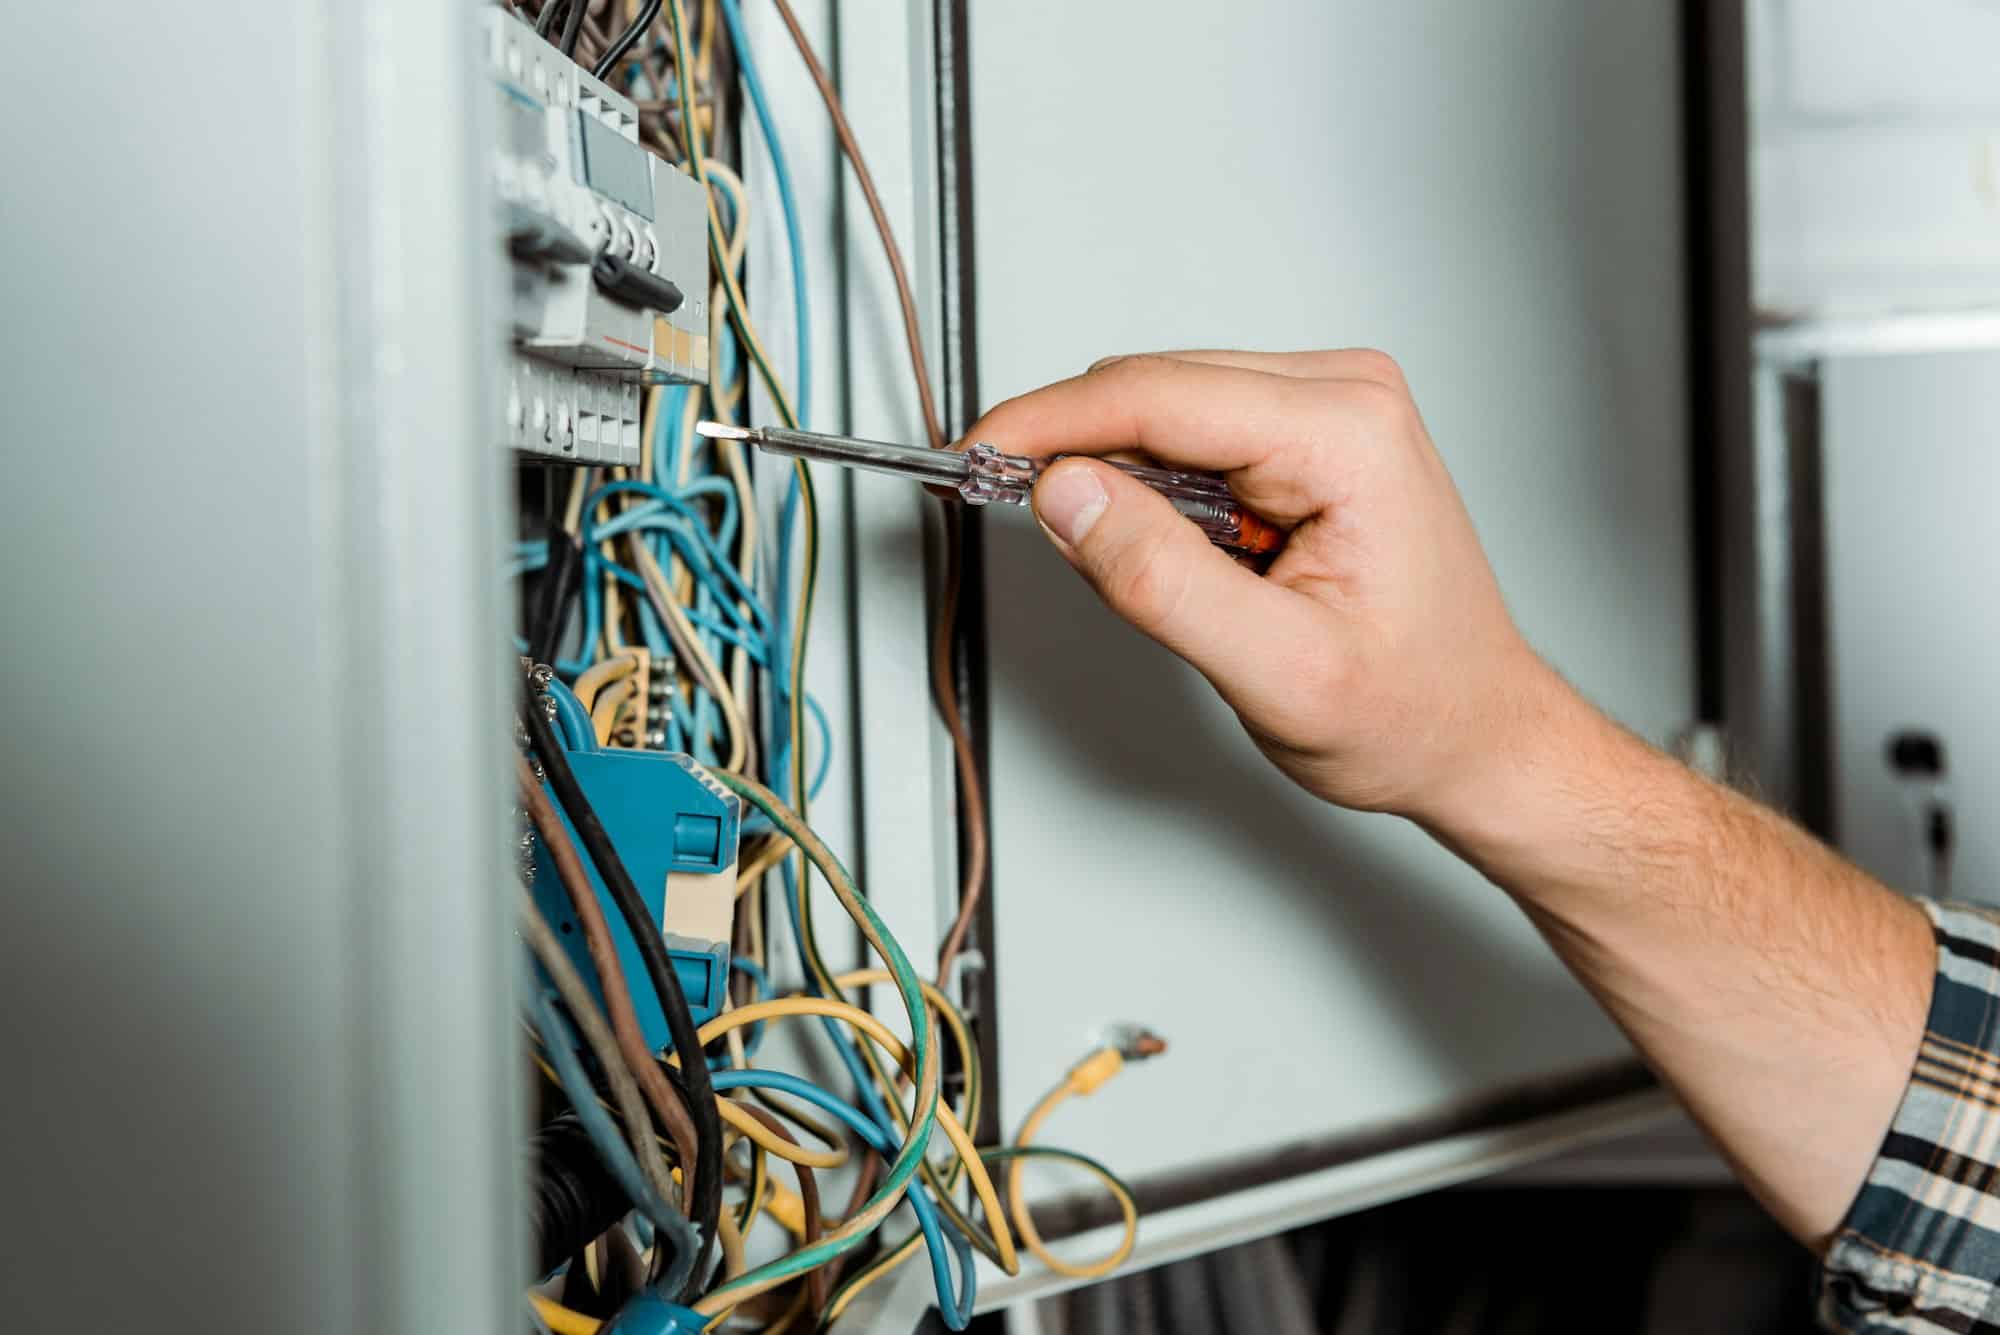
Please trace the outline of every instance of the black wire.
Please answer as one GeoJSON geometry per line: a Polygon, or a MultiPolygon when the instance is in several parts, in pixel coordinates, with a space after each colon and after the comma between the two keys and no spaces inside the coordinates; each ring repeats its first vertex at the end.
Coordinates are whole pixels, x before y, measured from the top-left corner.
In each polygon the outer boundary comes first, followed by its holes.
{"type": "Polygon", "coordinates": [[[616,64],[639,38],[643,36],[657,17],[662,7],[662,0],[648,0],[640,13],[627,28],[613,43],[592,69],[592,75],[603,80],[616,64]]]}
{"type": "Polygon", "coordinates": [[[571,0],[570,8],[568,12],[559,45],[565,55],[574,58],[576,48],[584,16],[588,7],[588,0],[571,0]]]}
{"type": "Polygon", "coordinates": [[[546,0],[536,21],[535,30],[538,35],[546,38],[553,27],[554,19],[565,9],[565,0],[546,0]]]}
{"type": "Polygon", "coordinates": [[[701,1250],[681,1300],[689,1300],[707,1269],[721,1211],[721,1124],[711,1080],[689,1004],[666,950],[657,924],[652,922],[627,870],[572,771],[534,692],[529,693],[521,714],[556,799],[580,837],[585,850],[635,940],[665,1018],[675,1051],[681,1054],[691,1116],[698,1134],[695,1213],[703,1225],[701,1250]]]}
{"type": "Polygon", "coordinates": [[[584,562],[580,546],[563,527],[559,516],[551,516],[547,531],[547,559],[535,611],[528,628],[530,656],[537,662],[555,662],[575,599],[581,585],[584,562]]]}

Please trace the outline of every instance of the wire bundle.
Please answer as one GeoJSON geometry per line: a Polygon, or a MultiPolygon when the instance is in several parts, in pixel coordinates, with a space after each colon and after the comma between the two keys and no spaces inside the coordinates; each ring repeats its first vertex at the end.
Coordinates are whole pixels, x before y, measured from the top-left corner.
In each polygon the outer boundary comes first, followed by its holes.
{"type": "MultiPolygon", "coordinates": [[[[1047,1265],[1065,1267],[1042,1246],[1019,1190],[1019,1164],[1035,1157],[1084,1167],[1105,1183],[1127,1219],[1127,1241],[1111,1259],[1063,1273],[1106,1273],[1129,1254],[1137,1213],[1129,1190],[1094,1160],[1026,1143],[1056,1100],[1082,1089],[1075,1074],[1050,1096],[1013,1147],[975,1147],[986,1089],[969,1024],[945,989],[984,890],[987,840],[976,753],[958,703],[953,653],[960,564],[957,508],[945,507],[947,563],[932,648],[932,687],[957,760],[965,839],[960,907],[926,982],[804,815],[830,768],[831,731],[803,684],[818,564],[819,517],[810,468],[799,460],[775,508],[762,505],[740,445],[695,436],[697,417],[742,421],[754,375],[779,421],[793,427],[812,395],[806,264],[791,178],[736,0],[628,0],[546,0],[531,16],[538,29],[636,102],[646,144],[700,181],[709,199],[711,385],[649,390],[637,469],[577,469],[544,531],[518,543],[512,573],[544,572],[537,622],[520,647],[555,667],[535,674],[522,719],[531,756],[517,776],[521,802],[577,910],[603,1007],[526,895],[516,901],[524,938],[554,997],[531,979],[528,1014],[542,1069],[635,1209],[629,1221],[587,1245],[554,1281],[579,1303],[607,1313],[635,1286],[720,1324],[776,1332],[832,1324],[868,1286],[924,1250],[948,1327],[964,1329],[975,1301],[974,1252],[1015,1273],[1017,1235],[1047,1265]],[[608,746],[688,752],[745,801],[729,1010],[696,1032],[661,942],[562,753],[608,746]],[[734,167],[730,106],[739,83],[769,152],[788,251],[797,354],[794,400],[758,335],[742,288],[752,200],[734,167]],[[854,1089],[839,1095],[793,1073],[750,1065],[771,1022],[815,1018],[854,1089]],[[817,945],[809,873],[824,880],[883,966],[833,975],[817,945]],[[767,999],[766,890],[773,880],[806,968],[805,993],[767,999]],[[593,867],[641,949],[646,979],[624,978],[588,870],[593,867]],[[641,983],[657,993],[675,1042],[665,1061],[644,1048],[628,990],[641,983]],[[846,999],[852,988],[892,985],[907,1015],[907,1040],[846,999]],[[839,1214],[824,1214],[817,1176],[850,1161],[849,1135],[863,1150],[852,1198],[839,1214]],[[745,1235],[768,1220],[790,1237],[789,1251],[753,1268],[745,1235]],[[879,1229],[906,1200],[917,1228],[895,1243],[876,1243],[879,1229]],[[799,1190],[790,1193],[767,1170],[771,1156],[787,1161],[799,1190]],[[986,1163],[1008,1163],[1011,1201],[1004,1203],[986,1163]]],[[[883,207],[832,84],[786,0],[774,0],[860,183],[896,282],[920,407],[932,446],[947,444],[925,366],[912,290],[883,207]]],[[[536,1319],[557,1332],[598,1331],[601,1320],[535,1291],[536,1319]]],[[[1104,1071],[1106,1048],[1078,1068],[1104,1071]]]]}

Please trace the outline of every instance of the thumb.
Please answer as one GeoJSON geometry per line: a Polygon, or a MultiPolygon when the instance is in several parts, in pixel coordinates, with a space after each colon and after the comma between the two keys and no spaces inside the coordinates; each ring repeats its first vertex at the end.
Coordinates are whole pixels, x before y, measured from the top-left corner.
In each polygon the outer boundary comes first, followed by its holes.
{"type": "Polygon", "coordinates": [[[1161,495],[1114,468],[1094,460],[1069,457],[1049,467],[1032,493],[1035,514],[1059,551],[1083,575],[1107,605],[1146,634],[1191,663],[1218,685],[1241,681],[1284,624],[1286,592],[1230,559],[1161,495]]]}

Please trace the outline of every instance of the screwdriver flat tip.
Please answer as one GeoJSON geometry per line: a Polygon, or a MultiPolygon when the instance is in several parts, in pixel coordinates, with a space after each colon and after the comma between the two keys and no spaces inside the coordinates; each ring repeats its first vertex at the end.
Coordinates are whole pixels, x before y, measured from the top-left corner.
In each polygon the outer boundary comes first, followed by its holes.
{"type": "Polygon", "coordinates": [[[695,426],[696,433],[706,438],[724,440],[747,441],[756,439],[760,433],[753,430],[708,420],[699,420],[695,426]]]}

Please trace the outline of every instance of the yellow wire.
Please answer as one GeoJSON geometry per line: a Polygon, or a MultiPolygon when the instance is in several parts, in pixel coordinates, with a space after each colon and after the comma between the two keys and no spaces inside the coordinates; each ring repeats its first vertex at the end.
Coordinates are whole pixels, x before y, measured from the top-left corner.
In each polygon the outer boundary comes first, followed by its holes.
{"type": "MultiPolygon", "coordinates": [[[[748,303],[728,266],[720,266],[731,316],[786,426],[795,426],[798,418],[790,399],[772,371],[769,360],[748,317],[748,303]]],[[[699,121],[693,114],[688,92],[690,81],[678,80],[689,153],[687,162],[682,164],[703,186],[709,209],[711,247],[726,259],[728,237],[721,223],[719,210],[709,188],[699,121]]],[[[682,69],[692,68],[685,37],[685,12],[681,0],[667,0],[674,39],[676,66],[682,69]]]]}
{"type": "Polygon", "coordinates": [[[776,1180],[765,1174],[760,1174],[753,1182],[754,1191],[749,1200],[749,1207],[744,1219],[740,1226],[740,1231],[747,1236],[764,1212],[764,1206],[771,1193],[777,1186],[776,1180]]]}
{"type": "Polygon", "coordinates": [[[850,1156],[845,1142],[834,1142],[840,1146],[837,1151],[817,1151],[786,1141],[732,1100],[717,1094],[718,1113],[736,1130],[768,1153],[792,1163],[816,1169],[832,1169],[844,1165],[850,1156]]]}
{"type": "MultiPolygon", "coordinates": [[[[794,996],[754,1003],[717,1017],[697,1031],[703,1048],[730,1029],[764,1020],[810,1016],[824,1016],[838,1019],[861,1031],[881,1046],[895,1063],[908,1071],[914,1071],[914,1056],[899,1038],[872,1014],[845,1002],[825,997],[794,996]]],[[[940,1104],[936,1120],[964,1164],[975,1193],[991,1225],[1002,1268],[1009,1274],[1019,1273],[1015,1245],[999,1203],[998,1194],[971,1138],[951,1109],[940,1104]]],[[[934,989],[920,982],[928,996],[934,989]]]]}
{"type": "MultiPolygon", "coordinates": [[[[962,1012],[932,983],[919,979],[919,985],[927,999],[942,1018],[960,1052],[962,1066],[965,1057],[974,1046],[962,1012]]],[[[877,984],[891,983],[894,979],[885,968],[867,968],[838,975],[834,980],[835,986],[841,990],[877,984]]],[[[961,1126],[971,1115],[970,1107],[962,1103],[958,1111],[961,1126]]]]}
{"type": "MultiPolygon", "coordinates": [[[[709,158],[704,165],[710,184],[720,186],[729,197],[736,225],[725,248],[725,263],[731,273],[740,275],[748,242],[749,196],[743,181],[725,164],[709,158]]],[[[741,382],[719,385],[711,381],[709,390],[713,411],[718,420],[731,421],[744,391],[738,386],[747,384],[747,377],[741,382]]],[[[728,319],[727,294],[718,282],[710,298],[710,346],[720,345],[724,325],[728,319]]]]}
{"type": "MultiPolygon", "coordinates": [[[[694,452],[706,442],[694,431],[700,417],[700,396],[691,393],[685,397],[680,434],[680,439],[686,443],[680,453],[676,485],[685,487],[690,478],[694,452]]],[[[694,578],[692,570],[680,562],[676,549],[670,547],[667,569],[677,598],[684,606],[693,600],[694,578]]]]}
{"type": "Polygon", "coordinates": [[[736,227],[728,234],[724,252],[731,270],[741,269],[748,238],[748,191],[740,176],[725,164],[715,159],[706,159],[704,163],[705,174],[710,186],[720,186],[729,197],[736,227]]]}
{"type": "MultiPolygon", "coordinates": [[[[795,460],[795,472],[806,499],[803,515],[802,563],[805,574],[800,585],[800,614],[796,617],[791,652],[790,733],[799,742],[792,747],[792,772],[795,806],[801,820],[805,819],[807,794],[804,776],[805,696],[804,658],[810,606],[816,578],[818,538],[814,483],[807,461],[795,460]]],[[[730,317],[777,410],[782,426],[797,427],[799,419],[796,409],[778,378],[749,316],[748,304],[731,268],[724,262],[719,268],[730,317]]],[[[708,206],[710,246],[717,258],[727,260],[727,243],[713,191],[709,189],[699,121],[691,104],[691,79],[676,80],[688,153],[684,167],[701,183],[708,206]]],[[[686,20],[682,0],[666,0],[677,69],[692,69],[686,39],[686,20]]],[[[809,858],[801,847],[797,874],[802,885],[809,874],[809,858]]]]}
{"type": "Polygon", "coordinates": [[[695,62],[696,87],[701,87],[711,82],[717,31],[719,24],[715,0],[704,0],[702,12],[703,27],[695,62]]]}
{"type": "Polygon", "coordinates": [[[717,1233],[724,1262],[723,1277],[726,1281],[742,1274],[747,1267],[743,1238],[733,1218],[733,1212],[725,1207],[717,1218],[717,1233]]]}
{"type": "MultiPolygon", "coordinates": [[[[607,657],[618,653],[624,646],[621,628],[624,615],[622,590],[608,563],[601,577],[603,584],[603,611],[600,626],[600,652],[607,657]]],[[[603,524],[613,517],[607,512],[615,502],[622,510],[630,497],[621,495],[600,500],[597,516],[593,518],[593,524],[603,524]]],[[[616,539],[605,539],[600,544],[600,551],[607,563],[616,560],[616,539]]],[[[606,471],[609,481],[625,481],[630,479],[629,470],[619,467],[606,471]]],[[[637,543],[638,537],[634,535],[629,540],[637,543]]]]}
{"type": "Polygon", "coordinates": [[[597,1319],[571,1309],[540,1293],[530,1291],[529,1300],[542,1320],[557,1335],[597,1335],[604,1323],[597,1319]]]}
{"type": "Polygon", "coordinates": [[[639,476],[650,483],[654,477],[653,456],[654,448],[653,444],[658,412],[665,393],[665,385],[653,385],[646,390],[642,411],[639,476]]]}
{"type": "Polygon", "coordinates": [[[733,691],[704,647],[681,607],[651,551],[641,543],[633,548],[641,576],[658,595],[669,633],[677,649],[689,663],[722,712],[729,741],[723,769],[740,773],[747,758],[748,728],[733,691]]]}
{"type": "MultiPolygon", "coordinates": [[[[1110,1274],[1129,1257],[1137,1240],[1137,1203],[1112,1179],[1101,1173],[1097,1174],[1108,1184],[1124,1213],[1126,1231],[1116,1251],[1095,1262],[1081,1264],[1068,1262],[1050,1252],[1034,1226],[1021,1183],[1025,1159],[1015,1158],[1007,1165],[1010,1215],[1025,1247],[1051,1271],[1071,1278],[1094,1279],[1110,1274]]],[[[1028,1146],[1048,1117],[1063,1100],[1080,1091],[1073,1079],[1066,1079],[1043,1097],[1028,1115],[1013,1143],[1018,1147],[1028,1146]]]]}
{"type": "MultiPolygon", "coordinates": [[[[718,1217],[717,1230],[724,1262],[721,1278],[722,1283],[732,1281],[745,1272],[747,1265],[743,1237],[733,1217],[733,1211],[725,1208],[718,1217]]],[[[724,1319],[736,1309],[733,1305],[721,1310],[720,1314],[724,1319]]]]}
{"type": "MultiPolygon", "coordinates": [[[[1074,1163],[1096,1177],[1118,1203],[1123,1217],[1124,1232],[1117,1250],[1099,1262],[1084,1264],[1067,1263],[1050,1253],[1034,1228],[1021,1195],[1011,1186],[1013,1211],[1018,1229],[1021,1219],[1028,1218],[1028,1227],[1020,1230],[1023,1243],[1050,1270],[1075,1278],[1099,1278],[1109,1274],[1128,1259],[1136,1243],[1139,1221],[1137,1202],[1118,1180],[1098,1164],[1079,1160],[1074,1163]]],[[[1018,1158],[1011,1160],[1010,1167],[1020,1167],[1026,1160],[1018,1158]]]]}
{"type": "Polygon", "coordinates": [[[636,690],[635,684],[629,677],[614,682],[606,688],[591,712],[593,729],[600,745],[608,745],[616,728],[617,720],[622,707],[632,698],[636,690]]]}
{"type": "MultiPolygon", "coordinates": [[[[741,446],[731,441],[710,446],[730,476],[742,521],[738,537],[737,574],[747,588],[755,589],[757,556],[760,539],[757,508],[750,487],[750,477],[741,446]]],[[[730,199],[734,225],[724,245],[724,263],[732,273],[741,270],[748,243],[750,210],[748,193],[740,177],[725,164],[710,159],[703,163],[709,186],[720,189],[730,199]]],[[[752,666],[747,649],[737,646],[730,651],[729,681],[738,701],[749,698],[752,666]]],[[[720,344],[727,296],[719,288],[710,294],[710,345],[720,344]]],[[[712,411],[719,420],[732,421],[732,407],[713,383],[709,388],[712,411]]],[[[698,408],[698,396],[688,395],[682,436],[691,442],[701,439],[692,431],[698,408]]],[[[684,484],[695,452],[690,448],[681,452],[681,480],[684,484]]]]}
{"type": "Polygon", "coordinates": [[[584,480],[589,467],[580,466],[572,469],[571,488],[566,504],[564,526],[565,531],[573,536],[579,532],[582,507],[585,496],[584,480]]]}
{"type": "MultiPolygon", "coordinates": [[[[912,1234],[890,1252],[886,1264],[877,1264],[873,1271],[836,1296],[825,1317],[825,1324],[834,1321],[861,1292],[891,1274],[912,1258],[925,1241],[921,1232],[912,1234]]],[[[932,984],[919,981],[927,998],[944,1021],[960,1051],[962,1065],[972,1048],[972,1040],[961,1011],[932,984]]],[[[834,986],[842,990],[893,981],[885,969],[865,969],[847,972],[833,979],[834,986]]],[[[959,1115],[962,1123],[971,1117],[970,1089],[964,1092],[959,1115]]],[[[895,1093],[889,1091],[893,1103],[895,1093]]]]}
{"type": "Polygon", "coordinates": [[[780,835],[772,837],[750,863],[739,874],[736,894],[739,898],[762,876],[773,868],[793,851],[792,842],[780,835]]]}
{"type": "Polygon", "coordinates": [[[612,681],[631,675],[640,664],[636,653],[628,650],[615,657],[606,659],[593,665],[578,676],[573,689],[578,700],[587,712],[592,711],[597,693],[612,681]]]}
{"type": "MultiPolygon", "coordinates": [[[[745,588],[755,593],[757,589],[757,559],[761,536],[751,484],[750,470],[742,444],[734,441],[722,441],[716,447],[736,493],[741,520],[737,561],[738,576],[745,588]]],[[[734,648],[731,669],[733,686],[739,699],[747,698],[750,690],[752,664],[747,647],[739,645],[734,648]]],[[[745,615],[750,610],[745,603],[745,615]]]]}

